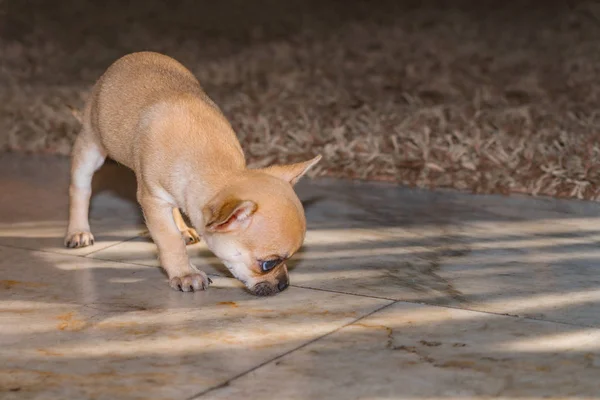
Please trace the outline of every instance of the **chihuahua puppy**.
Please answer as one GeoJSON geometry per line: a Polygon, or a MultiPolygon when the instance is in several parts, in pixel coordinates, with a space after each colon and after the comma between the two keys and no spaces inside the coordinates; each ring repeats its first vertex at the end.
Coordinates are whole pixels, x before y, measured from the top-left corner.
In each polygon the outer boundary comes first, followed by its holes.
{"type": "Polygon", "coordinates": [[[176,60],[151,51],[128,54],[114,62],[100,78],[93,88],[82,115],[82,127],[72,150],[70,194],[70,213],[65,246],[74,248],[92,245],[95,239],[90,231],[88,216],[92,177],[107,156],[133,170],[137,179],[137,199],[142,208],[149,232],[158,249],[161,264],[168,275],[170,287],[187,292],[207,289],[211,281],[205,273],[190,263],[185,246],[203,238],[209,248],[240,281],[255,295],[272,295],[284,290],[289,284],[286,262],[302,245],[306,230],[304,210],[293,188],[294,184],[321,159],[320,155],[308,161],[259,169],[248,169],[241,146],[231,126],[216,104],[207,96],[192,73],[176,60]],[[185,213],[197,231],[187,226],[179,210],[185,213]]]}

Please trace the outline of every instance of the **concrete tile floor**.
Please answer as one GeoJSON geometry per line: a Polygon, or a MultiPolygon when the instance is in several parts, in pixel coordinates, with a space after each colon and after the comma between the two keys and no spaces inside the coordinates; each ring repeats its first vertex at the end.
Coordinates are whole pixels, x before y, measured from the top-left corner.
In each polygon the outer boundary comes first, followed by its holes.
{"type": "Polygon", "coordinates": [[[62,240],[67,219],[68,160],[62,158],[0,154],[0,399],[133,399],[276,398],[280,399],[525,398],[600,398],[600,206],[590,203],[519,197],[476,196],[450,191],[423,191],[384,185],[320,180],[303,182],[296,188],[305,205],[309,230],[304,248],[291,265],[291,288],[273,298],[257,298],[247,293],[201,243],[187,248],[195,263],[212,276],[214,283],[205,293],[179,293],[170,289],[158,264],[155,247],[148,238],[135,199],[135,180],[129,171],[109,163],[95,176],[90,222],[97,239],[95,246],[77,250],[63,249],[62,240]]]}

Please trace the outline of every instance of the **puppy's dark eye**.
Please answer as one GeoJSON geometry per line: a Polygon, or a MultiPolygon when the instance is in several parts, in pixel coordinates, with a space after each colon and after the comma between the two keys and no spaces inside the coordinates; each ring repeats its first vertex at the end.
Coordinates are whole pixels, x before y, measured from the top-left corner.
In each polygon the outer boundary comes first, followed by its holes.
{"type": "Polygon", "coordinates": [[[263,272],[267,272],[271,270],[280,264],[281,260],[277,259],[276,260],[262,261],[260,265],[263,272]]]}

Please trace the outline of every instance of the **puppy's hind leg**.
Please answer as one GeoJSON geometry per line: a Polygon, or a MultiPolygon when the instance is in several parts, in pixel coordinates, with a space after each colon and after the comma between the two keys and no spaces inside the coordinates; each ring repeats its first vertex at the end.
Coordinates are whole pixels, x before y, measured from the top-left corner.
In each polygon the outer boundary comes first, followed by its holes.
{"type": "Polygon", "coordinates": [[[94,243],[94,238],[90,230],[88,215],[91,192],[91,186],[93,174],[101,167],[104,162],[106,157],[106,153],[96,141],[91,132],[84,127],[78,136],[73,147],[71,166],[71,181],[69,189],[70,200],[69,215],[69,222],[66,236],[64,242],[65,246],[69,248],[85,247],[94,243]]]}
{"type": "Polygon", "coordinates": [[[180,210],[177,208],[173,208],[173,216],[178,229],[181,233],[186,244],[187,245],[198,243],[201,239],[195,229],[188,227],[181,214],[180,210]]]}

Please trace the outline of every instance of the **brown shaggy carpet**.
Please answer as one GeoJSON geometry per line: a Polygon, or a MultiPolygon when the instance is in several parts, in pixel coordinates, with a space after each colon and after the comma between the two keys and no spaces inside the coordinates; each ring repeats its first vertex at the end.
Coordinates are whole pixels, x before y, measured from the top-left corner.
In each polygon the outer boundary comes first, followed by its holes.
{"type": "Polygon", "coordinates": [[[220,105],[237,132],[252,166],[298,161],[322,152],[324,159],[312,174],[389,181],[422,187],[450,187],[482,193],[522,193],[591,199],[600,198],[600,4],[594,1],[522,1],[456,0],[396,1],[288,0],[158,1],[0,0],[0,150],[68,154],[79,125],[67,106],[81,107],[91,85],[111,62],[130,51],[153,50],[173,56],[190,68],[199,78],[209,95],[220,105]]]}

